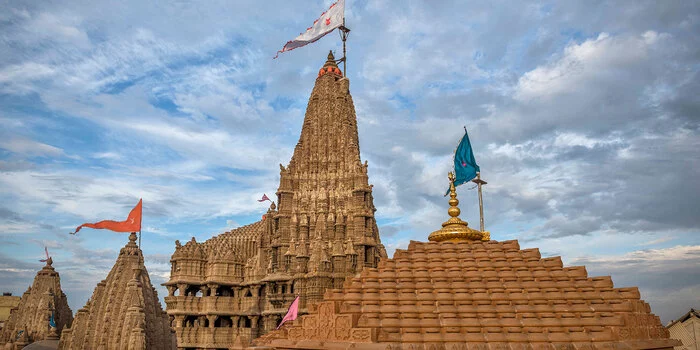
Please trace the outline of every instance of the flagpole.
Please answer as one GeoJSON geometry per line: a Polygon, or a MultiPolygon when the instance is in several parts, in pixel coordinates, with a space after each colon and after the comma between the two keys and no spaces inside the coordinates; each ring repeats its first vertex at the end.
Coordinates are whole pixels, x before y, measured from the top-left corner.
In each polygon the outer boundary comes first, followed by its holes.
{"type": "Polygon", "coordinates": [[[346,43],[350,30],[345,25],[345,17],[343,17],[343,24],[339,27],[338,28],[340,32],[342,43],[343,41],[343,56],[341,60],[343,63],[343,77],[347,77],[346,66],[346,43]]]}
{"type": "Polygon", "coordinates": [[[478,187],[479,210],[480,212],[480,231],[484,233],[484,221],[483,208],[482,189],[482,185],[488,184],[487,183],[487,182],[481,179],[480,176],[480,172],[477,172],[477,174],[476,178],[471,181],[475,183],[476,183],[478,187]]]}

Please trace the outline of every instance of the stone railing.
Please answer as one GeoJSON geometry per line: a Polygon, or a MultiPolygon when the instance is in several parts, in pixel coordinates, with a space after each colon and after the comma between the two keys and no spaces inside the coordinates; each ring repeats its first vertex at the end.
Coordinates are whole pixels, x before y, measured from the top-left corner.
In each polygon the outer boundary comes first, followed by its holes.
{"type": "Polygon", "coordinates": [[[165,300],[168,312],[173,312],[184,313],[196,315],[215,314],[245,314],[257,305],[258,298],[245,298],[241,299],[227,296],[201,297],[187,296],[167,296],[165,300]]]}
{"type": "Polygon", "coordinates": [[[238,337],[242,337],[246,340],[252,340],[253,330],[249,328],[220,328],[198,327],[175,327],[176,334],[179,348],[201,347],[212,348],[228,348],[238,337]]]}
{"type": "Polygon", "coordinates": [[[165,296],[166,309],[170,311],[171,310],[176,310],[180,312],[184,312],[192,314],[200,314],[204,311],[202,307],[201,297],[189,296],[165,296]]]}

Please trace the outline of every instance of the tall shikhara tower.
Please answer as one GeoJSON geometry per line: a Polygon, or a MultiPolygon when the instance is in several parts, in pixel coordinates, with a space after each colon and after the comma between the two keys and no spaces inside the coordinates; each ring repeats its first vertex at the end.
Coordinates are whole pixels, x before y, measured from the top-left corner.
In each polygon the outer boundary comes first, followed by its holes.
{"type": "Polygon", "coordinates": [[[171,262],[171,279],[165,284],[170,294],[165,298],[168,314],[173,317],[179,348],[226,348],[235,344],[247,344],[253,339],[275,328],[295,296],[299,295],[301,311],[305,313],[308,303],[319,301],[327,288],[339,288],[347,277],[353,276],[366,267],[376,267],[380,258],[386,257],[374,216],[372,189],[368,182],[367,164],[361,164],[356,117],[348,80],[342,74],[331,53],[321,69],[310,97],[299,141],[288,167],[280,166],[280,184],[277,192],[279,206],[272,204],[263,220],[216,236],[203,243],[191,241],[182,246],[178,241],[171,262]]]}

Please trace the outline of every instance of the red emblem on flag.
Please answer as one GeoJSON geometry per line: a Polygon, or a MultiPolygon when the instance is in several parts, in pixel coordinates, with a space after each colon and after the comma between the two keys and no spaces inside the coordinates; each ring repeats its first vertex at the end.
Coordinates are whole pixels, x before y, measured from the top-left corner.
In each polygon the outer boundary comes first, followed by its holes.
{"type": "Polygon", "coordinates": [[[328,17],[325,22],[325,25],[330,25],[331,21],[330,17],[329,19],[328,17]]]}

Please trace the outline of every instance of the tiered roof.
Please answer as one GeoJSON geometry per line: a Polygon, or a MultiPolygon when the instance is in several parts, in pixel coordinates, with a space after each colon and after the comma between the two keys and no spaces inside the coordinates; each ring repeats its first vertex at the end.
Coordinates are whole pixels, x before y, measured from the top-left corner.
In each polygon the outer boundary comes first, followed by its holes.
{"type": "Polygon", "coordinates": [[[0,333],[0,344],[21,343],[25,345],[46,339],[52,334],[49,323],[52,313],[56,324],[54,332],[60,332],[65,326],[69,326],[73,319],[72,312],[68,305],[66,295],[61,289],[59,273],[54,268],[52,258],[48,258],[46,264],[36,275],[32,285],[23,295],[17,307],[12,310],[8,320],[0,333]]]}
{"type": "Polygon", "coordinates": [[[147,271],[144,265],[142,252],[136,243],[136,233],[131,233],[128,243],[121,250],[115,264],[106,279],[97,284],[91,299],[77,313],[72,326],[63,331],[59,345],[59,349],[127,349],[131,350],[144,349],[172,349],[174,345],[174,338],[171,332],[168,316],[162,309],[155,289],[152,285],[147,271]]]}
{"type": "Polygon", "coordinates": [[[323,301],[289,327],[268,334],[258,340],[258,344],[287,349],[355,348],[360,349],[671,349],[677,341],[668,339],[669,333],[641,299],[637,288],[614,288],[611,277],[589,277],[584,266],[564,267],[560,257],[542,258],[538,249],[521,249],[517,241],[483,241],[485,234],[472,229],[455,230],[455,225],[467,225],[456,217],[459,213],[453,187],[449,220],[430,237],[440,242],[425,243],[412,241],[407,250],[397,250],[393,258],[381,262],[377,268],[364,270],[360,275],[345,282],[344,288],[326,292],[323,301]]]}

